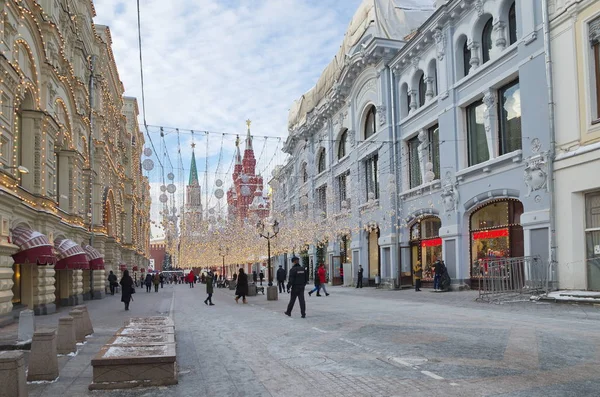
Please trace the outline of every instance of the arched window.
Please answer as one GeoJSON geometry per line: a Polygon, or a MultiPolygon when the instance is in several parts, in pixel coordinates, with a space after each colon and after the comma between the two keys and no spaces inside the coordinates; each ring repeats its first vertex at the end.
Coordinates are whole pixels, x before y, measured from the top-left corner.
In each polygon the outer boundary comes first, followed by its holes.
{"type": "Polygon", "coordinates": [[[305,183],[308,181],[307,165],[308,164],[304,163],[301,166],[301,170],[302,182],[305,183]]]}
{"type": "Polygon", "coordinates": [[[371,106],[369,110],[365,121],[364,134],[365,139],[367,139],[374,135],[377,131],[376,130],[376,111],[375,106],[371,106]]]}
{"type": "Polygon", "coordinates": [[[469,48],[468,47],[468,42],[466,38],[464,43],[462,52],[463,64],[463,77],[465,77],[469,74],[470,66],[471,52],[469,48]]]}
{"type": "Polygon", "coordinates": [[[509,45],[516,43],[517,39],[517,31],[516,14],[516,10],[515,3],[514,1],[509,10],[508,17],[509,42],[509,45]]]}
{"type": "Polygon", "coordinates": [[[419,91],[418,96],[419,94],[419,107],[422,107],[425,103],[426,99],[427,85],[425,81],[424,74],[421,74],[421,76],[419,80],[419,85],[418,87],[419,91]]]}
{"type": "Polygon", "coordinates": [[[346,151],[347,139],[348,131],[347,129],[342,132],[342,133],[339,140],[338,151],[338,159],[341,159],[346,156],[346,151]]]}
{"type": "Polygon", "coordinates": [[[325,171],[326,167],[326,154],[324,149],[320,151],[318,158],[318,172],[319,174],[325,171]]]}
{"type": "Polygon", "coordinates": [[[492,18],[490,18],[483,28],[482,35],[482,63],[487,63],[490,59],[490,53],[492,49],[493,43],[492,39],[493,23],[492,18]]]}

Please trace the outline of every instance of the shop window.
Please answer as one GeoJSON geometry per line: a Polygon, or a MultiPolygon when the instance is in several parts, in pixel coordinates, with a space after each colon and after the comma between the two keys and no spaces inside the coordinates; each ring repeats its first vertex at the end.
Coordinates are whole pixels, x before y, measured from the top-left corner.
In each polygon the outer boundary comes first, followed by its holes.
{"type": "Polygon", "coordinates": [[[374,155],[365,161],[366,183],[366,190],[367,200],[371,199],[369,198],[370,192],[374,195],[373,199],[379,199],[379,194],[378,171],[378,156],[374,155]]]}
{"type": "Polygon", "coordinates": [[[509,10],[508,17],[508,23],[509,41],[509,45],[516,43],[517,39],[517,33],[516,10],[516,2],[513,2],[509,10]]]}
{"type": "Polygon", "coordinates": [[[327,185],[322,185],[324,186],[319,187],[316,192],[318,208],[319,208],[321,216],[326,217],[327,215],[327,202],[326,191],[327,185]]]}
{"type": "Polygon", "coordinates": [[[595,290],[600,290],[600,192],[586,194],[585,200],[586,210],[586,228],[585,232],[586,240],[586,257],[588,264],[588,289],[595,290]]]}
{"type": "Polygon", "coordinates": [[[420,142],[418,136],[415,136],[407,142],[408,146],[409,158],[409,173],[410,189],[421,185],[421,170],[419,158],[419,146],[420,142]]]}
{"type": "Polygon", "coordinates": [[[338,182],[339,200],[339,208],[340,210],[344,209],[341,204],[345,201],[347,206],[346,209],[350,208],[350,202],[348,198],[347,191],[347,185],[348,173],[344,173],[337,178],[338,182]]]}
{"type": "Polygon", "coordinates": [[[440,152],[439,131],[439,127],[440,126],[436,125],[428,129],[428,137],[429,146],[428,148],[429,160],[433,166],[432,172],[433,171],[435,175],[434,180],[440,179],[440,152]]]}
{"type": "Polygon", "coordinates": [[[489,154],[484,123],[484,115],[485,107],[482,101],[478,100],[466,108],[467,124],[468,157],[468,165],[471,166],[487,161],[489,158],[489,154]]]}
{"type": "Polygon", "coordinates": [[[371,106],[368,111],[367,116],[365,121],[364,132],[364,138],[367,139],[376,134],[376,111],[375,106],[371,106]]]}
{"type": "Polygon", "coordinates": [[[493,29],[493,22],[491,17],[485,25],[482,32],[482,63],[484,64],[490,60],[490,55],[493,45],[492,33],[493,29]]]}
{"type": "Polygon", "coordinates": [[[594,80],[594,84],[591,85],[593,94],[591,100],[596,103],[592,106],[593,111],[592,120],[595,123],[600,123],[600,18],[597,18],[589,24],[589,37],[591,45],[592,54],[591,55],[591,61],[592,71],[591,75],[594,80]]]}
{"type": "Polygon", "coordinates": [[[411,253],[412,258],[411,262],[413,266],[419,261],[423,269],[423,280],[428,281],[433,280],[433,264],[438,260],[442,260],[442,240],[439,236],[439,231],[441,227],[441,220],[436,217],[427,217],[416,222],[412,225],[410,237],[411,253]]]}
{"type": "Polygon", "coordinates": [[[499,92],[499,131],[500,155],[512,152],[522,148],[521,112],[520,88],[518,80],[500,89],[499,92]]]}
{"type": "Polygon", "coordinates": [[[423,73],[421,73],[421,76],[419,80],[418,90],[419,100],[419,107],[421,107],[425,105],[426,99],[427,85],[425,81],[425,77],[423,73]]]}
{"type": "Polygon", "coordinates": [[[324,149],[322,149],[319,154],[318,159],[318,175],[326,170],[326,153],[324,149]]]}
{"type": "Polygon", "coordinates": [[[346,155],[346,150],[348,130],[347,129],[342,132],[342,133],[339,140],[338,151],[338,160],[344,158],[346,155]]]}

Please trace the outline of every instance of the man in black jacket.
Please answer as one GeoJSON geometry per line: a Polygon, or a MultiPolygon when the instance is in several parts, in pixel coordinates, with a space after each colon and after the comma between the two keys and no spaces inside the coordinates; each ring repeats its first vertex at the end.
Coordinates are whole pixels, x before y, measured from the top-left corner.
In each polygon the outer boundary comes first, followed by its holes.
{"type": "Polygon", "coordinates": [[[115,287],[118,285],[117,281],[117,277],[118,276],[114,275],[113,271],[110,271],[108,278],[109,285],[110,289],[111,295],[114,295],[115,291],[115,287]]]}
{"type": "Polygon", "coordinates": [[[363,269],[361,265],[359,265],[359,267],[357,279],[357,283],[356,288],[362,288],[363,286],[363,269]]]}
{"type": "Polygon", "coordinates": [[[292,257],[292,262],[294,265],[290,271],[289,279],[289,283],[291,286],[291,295],[287,310],[285,313],[286,315],[291,317],[291,312],[293,308],[297,297],[300,305],[302,319],[305,318],[306,314],[305,300],[304,293],[306,282],[306,270],[300,266],[299,261],[299,257],[292,257]]]}
{"type": "Polygon", "coordinates": [[[279,265],[279,269],[277,271],[277,281],[278,283],[279,293],[283,293],[285,289],[286,273],[282,266],[283,265],[279,265]]]}

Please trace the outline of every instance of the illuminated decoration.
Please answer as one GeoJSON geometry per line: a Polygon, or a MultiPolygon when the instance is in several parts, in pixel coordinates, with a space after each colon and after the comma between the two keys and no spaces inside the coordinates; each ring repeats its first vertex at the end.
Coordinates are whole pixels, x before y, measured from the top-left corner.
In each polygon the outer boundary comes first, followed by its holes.
{"type": "Polygon", "coordinates": [[[172,181],[173,179],[174,181],[175,175],[171,172],[167,174],[167,178],[172,181]]]}
{"type": "Polygon", "coordinates": [[[145,156],[149,157],[152,156],[153,152],[151,148],[147,147],[148,148],[145,148],[143,152],[145,156]]]}
{"type": "Polygon", "coordinates": [[[215,182],[215,184],[218,188],[219,187],[223,186],[223,181],[219,179],[218,178],[215,182]]]}
{"type": "Polygon", "coordinates": [[[176,189],[176,186],[174,184],[170,184],[168,185],[167,186],[167,192],[173,194],[171,193],[175,193],[176,189]]]}
{"type": "Polygon", "coordinates": [[[483,231],[473,232],[473,240],[487,239],[491,239],[503,237],[508,237],[509,235],[509,230],[508,228],[505,228],[501,229],[487,230],[483,231]]]}
{"type": "Polygon", "coordinates": [[[165,185],[161,185],[160,187],[160,191],[162,192],[166,192],[167,190],[167,186],[165,185]]]}
{"type": "Polygon", "coordinates": [[[168,196],[164,193],[159,196],[159,201],[162,203],[167,203],[168,201],[168,196]]]}
{"type": "Polygon", "coordinates": [[[154,163],[152,159],[146,159],[142,162],[142,166],[146,171],[150,171],[154,169],[154,163]]]}
{"type": "Polygon", "coordinates": [[[214,193],[215,197],[218,199],[222,199],[224,196],[224,191],[221,189],[216,189],[214,193]]]}
{"type": "Polygon", "coordinates": [[[440,238],[434,238],[436,239],[422,240],[421,245],[423,247],[434,247],[441,246],[442,244],[442,239],[440,238]]]}

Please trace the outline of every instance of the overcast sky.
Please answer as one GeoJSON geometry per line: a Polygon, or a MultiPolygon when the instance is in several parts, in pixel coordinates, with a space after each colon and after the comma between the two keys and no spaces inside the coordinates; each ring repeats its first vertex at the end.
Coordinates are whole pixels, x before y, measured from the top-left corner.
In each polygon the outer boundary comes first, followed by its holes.
{"type": "MultiPolygon", "coordinates": [[[[165,164],[166,172],[173,171],[178,192],[182,192],[188,177],[192,136],[188,130],[195,130],[194,141],[198,144],[195,149],[202,186],[206,185],[211,207],[220,203],[213,195],[215,179],[222,179],[227,189],[231,184],[229,171],[236,137],[218,133],[235,133],[244,136],[246,132],[245,119],[252,119],[252,133],[261,136],[281,137],[282,141],[256,138],[254,144],[259,170],[266,173],[286,157],[279,151],[287,133],[287,115],[292,102],[313,86],[324,68],[336,54],[348,25],[362,0],[140,0],[141,11],[146,107],[146,120],[149,125],[180,128],[180,135],[169,128],[163,142],[160,136],[160,128],[151,127],[150,132],[158,154],[158,159],[165,164]],[[209,131],[217,133],[205,134],[197,131],[209,131]]],[[[142,108],[137,31],[136,1],[131,0],[95,0],[97,15],[94,22],[111,27],[115,58],[127,95],[137,97],[142,108]]],[[[158,201],[162,173],[158,164],[148,175],[152,181],[153,219],[157,219],[161,207],[158,201]]],[[[181,198],[176,195],[176,206],[181,206],[181,198]]],[[[160,230],[153,229],[154,238],[160,235],[160,230]]]]}

